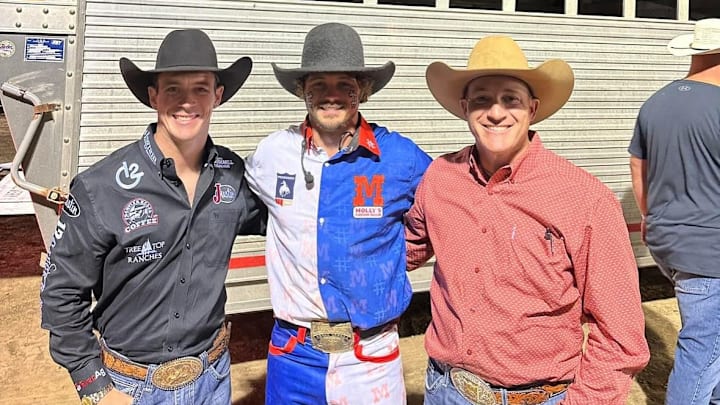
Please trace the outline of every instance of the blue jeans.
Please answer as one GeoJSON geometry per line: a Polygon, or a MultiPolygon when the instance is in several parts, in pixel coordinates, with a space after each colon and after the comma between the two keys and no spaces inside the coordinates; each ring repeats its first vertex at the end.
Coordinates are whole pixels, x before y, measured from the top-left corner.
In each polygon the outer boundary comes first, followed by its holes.
{"type": "MultiPolygon", "coordinates": [[[[430,360],[426,371],[424,405],[470,405],[471,403],[460,394],[454,386],[450,377],[450,373],[439,369],[434,364],[430,360]]],[[[562,393],[554,396],[540,405],[558,405],[563,399],[566,393],[562,393]]],[[[502,394],[502,401],[501,405],[507,405],[507,390],[503,389],[498,389],[502,394]]]]}
{"type": "Polygon", "coordinates": [[[156,387],[151,382],[152,376],[159,365],[150,365],[148,374],[145,380],[139,380],[108,370],[116,388],[133,397],[133,405],[158,405],[162,404],[185,405],[229,405],[231,400],[230,361],[230,355],[228,349],[212,364],[207,364],[207,352],[203,352],[199,357],[203,362],[204,370],[198,379],[188,386],[172,391],[166,391],[156,387]]]}
{"type": "Polygon", "coordinates": [[[671,276],[675,289],[681,320],[681,329],[678,336],[673,367],[669,377],[666,400],[666,405],[695,405],[720,404],[720,279],[695,275],[666,267],[662,269],[664,274],[671,276]]]}

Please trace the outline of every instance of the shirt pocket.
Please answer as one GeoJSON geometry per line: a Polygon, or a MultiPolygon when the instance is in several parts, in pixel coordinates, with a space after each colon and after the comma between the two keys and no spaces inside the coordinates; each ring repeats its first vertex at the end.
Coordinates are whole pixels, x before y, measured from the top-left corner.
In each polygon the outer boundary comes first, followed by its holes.
{"type": "Polygon", "coordinates": [[[537,311],[543,313],[560,309],[576,301],[579,296],[575,287],[571,261],[566,248],[565,239],[557,229],[551,226],[545,226],[539,223],[535,223],[522,226],[517,226],[512,230],[511,239],[512,255],[510,265],[520,267],[522,276],[516,281],[519,289],[527,295],[530,302],[538,302],[537,311]]]}
{"type": "Polygon", "coordinates": [[[211,267],[227,266],[228,262],[236,235],[237,223],[241,210],[232,208],[226,208],[224,209],[218,209],[211,212],[208,225],[207,242],[207,253],[210,255],[208,260],[211,267]]]}

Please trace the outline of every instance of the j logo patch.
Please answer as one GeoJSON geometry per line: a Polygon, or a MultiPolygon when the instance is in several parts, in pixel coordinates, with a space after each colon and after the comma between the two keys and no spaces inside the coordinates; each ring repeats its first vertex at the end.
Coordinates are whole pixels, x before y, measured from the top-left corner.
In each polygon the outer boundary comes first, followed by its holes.
{"type": "Polygon", "coordinates": [[[236,198],[236,190],[230,185],[223,185],[219,183],[215,183],[215,192],[213,196],[213,204],[228,203],[232,203],[236,198]]]}
{"type": "Polygon", "coordinates": [[[140,182],[145,172],[139,171],[139,166],[136,162],[129,165],[124,160],[122,166],[117,169],[115,178],[118,185],[122,188],[128,190],[133,188],[137,186],[140,182]]]}
{"type": "Polygon", "coordinates": [[[291,205],[293,201],[294,197],[294,188],[295,184],[296,176],[295,174],[283,173],[282,174],[278,173],[276,179],[275,196],[275,200],[278,205],[282,206],[291,205]]]}

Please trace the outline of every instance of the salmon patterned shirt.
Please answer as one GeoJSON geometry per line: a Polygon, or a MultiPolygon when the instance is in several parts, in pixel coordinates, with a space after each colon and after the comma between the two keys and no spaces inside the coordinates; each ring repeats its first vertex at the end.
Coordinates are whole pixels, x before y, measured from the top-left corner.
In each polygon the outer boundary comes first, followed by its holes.
{"type": "Polygon", "coordinates": [[[549,382],[573,381],[563,404],[623,404],[630,388],[632,376],[642,370],[649,360],[639,288],[638,273],[621,208],[614,194],[595,177],[543,147],[538,135],[531,132],[532,142],[524,155],[511,165],[501,168],[486,182],[472,146],[440,157],[431,164],[416,193],[416,201],[406,216],[406,236],[409,269],[415,269],[435,255],[434,275],[431,285],[432,321],[426,333],[425,344],[429,357],[469,370],[493,385],[507,388],[549,382]],[[583,321],[588,323],[590,334],[583,353],[583,321]]]}

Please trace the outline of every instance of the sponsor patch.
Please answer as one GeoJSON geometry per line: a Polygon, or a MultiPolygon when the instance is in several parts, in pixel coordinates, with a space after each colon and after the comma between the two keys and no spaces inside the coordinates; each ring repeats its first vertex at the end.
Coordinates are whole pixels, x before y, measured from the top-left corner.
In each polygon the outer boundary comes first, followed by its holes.
{"type": "Polygon", "coordinates": [[[229,169],[234,165],[234,161],[233,161],[229,159],[225,159],[219,156],[215,159],[214,163],[214,167],[222,169],[229,169]]]}
{"type": "Polygon", "coordinates": [[[143,227],[157,225],[159,222],[158,215],[154,213],[153,206],[146,200],[142,198],[135,198],[126,204],[122,212],[122,219],[126,225],[125,232],[128,233],[143,227]]]}
{"type": "Polygon", "coordinates": [[[282,206],[291,205],[293,201],[294,197],[294,190],[296,175],[287,173],[277,173],[275,190],[276,190],[275,196],[275,200],[278,205],[282,206]]]}
{"type": "Polygon", "coordinates": [[[157,165],[157,158],[152,147],[151,141],[150,140],[151,132],[148,128],[144,133],[143,138],[143,147],[147,155],[154,165],[157,165]]]}
{"type": "Polygon", "coordinates": [[[105,377],[106,375],[105,370],[103,369],[97,369],[99,370],[95,370],[94,374],[90,375],[88,378],[81,380],[76,383],[76,390],[79,392],[83,389],[90,385],[94,382],[100,377],[105,377]]]}
{"type": "Polygon", "coordinates": [[[78,217],[80,214],[80,209],[79,205],[73,195],[70,192],[67,199],[63,205],[63,210],[68,216],[73,217],[78,217]]]}
{"type": "Polygon", "coordinates": [[[216,182],[215,187],[215,192],[213,196],[213,200],[214,204],[227,203],[231,203],[236,200],[237,195],[236,190],[230,185],[224,185],[216,182]]]}
{"type": "Polygon", "coordinates": [[[355,190],[355,196],[353,200],[353,218],[383,218],[383,211],[384,199],[382,193],[383,193],[384,175],[373,175],[371,181],[365,176],[354,176],[355,190]]]}
{"type": "Polygon", "coordinates": [[[120,187],[127,190],[131,189],[135,187],[140,183],[141,179],[144,175],[144,172],[140,171],[138,163],[133,163],[129,165],[124,160],[122,164],[118,169],[115,176],[116,182],[120,187]]]}
{"type": "Polygon", "coordinates": [[[45,259],[44,267],[41,279],[40,292],[43,292],[46,286],[46,283],[48,276],[56,271],[56,266],[52,261],[49,256],[45,259]]]}
{"type": "Polygon", "coordinates": [[[143,263],[162,259],[163,255],[162,249],[165,247],[165,241],[151,242],[149,238],[141,245],[137,245],[128,247],[125,248],[127,260],[128,263],[143,263]]]}

